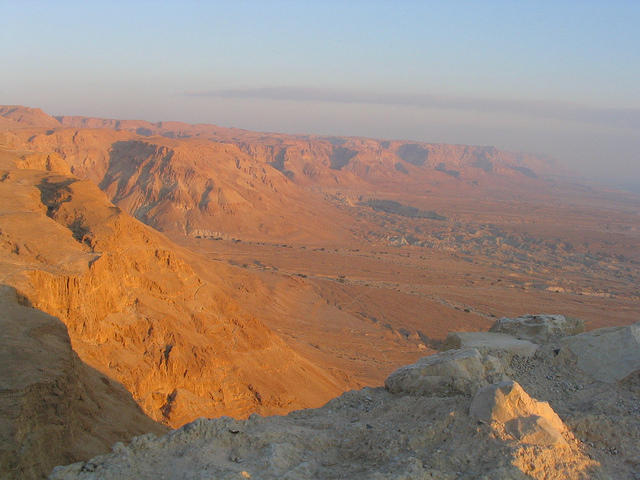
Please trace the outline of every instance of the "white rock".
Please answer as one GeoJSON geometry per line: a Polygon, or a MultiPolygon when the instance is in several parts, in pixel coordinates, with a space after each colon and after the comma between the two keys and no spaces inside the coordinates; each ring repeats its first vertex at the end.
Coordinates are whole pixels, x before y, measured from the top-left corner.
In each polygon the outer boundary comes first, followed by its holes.
{"type": "Polygon", "coordinates": [[[515,318],[510,318],[504,317],[500,319],[491,327],[490,332],[502,333],[514,336],[520,339],[529,340],[533,342],[542,343],[547,342],[554,337],[557,337],[576,334],[584,331],[584,325],[581,320],[573,318],[567,318],[562,315],[550,315],[544,314],[532,315],[530,314],[515,318]]]}
{"type": "Polygon", "coordinates": [[[562,421],[553,410],[547,402],[541,402],[530,397],[518,383],[513,381],[506,381],[487,386],[478,391],[472,401],[470,408],[470,416],[485,423],[492,425],[496,422],[504,425],[507,432],[524,443],[530,443],[540,445],[557,445],[566,443],[562,435],[566,428],[562,421]]]}
{"type": "Polygon", "coordinates": [[[522,442],[522,443],[549,446],[554,446],[566,444],[566,441],[559,430],[552,425],[546,418],[536,415],[531,415],[527,417],[518,417],[505,423],[505,428],[508,433],[522,442]]]}
{"type": "Polygon", "coordinates": [[[595,330],[563,339],[563,346],[571,351],[575,355],[578,367],[584,372],[600,381],[612,383],[624,380],[632,376],[640,374],[640,322],[631,325],[622,327],[612,327],[595,330]]]}
{"type": "Polygon", "coordinates": [[[475,348],[482,351],[502,351],[524,357],[532,357],[535,353],[539,346],[536,344],[526,340],[521,340],[502,333],[482,332],[454,332],[449,333],[445,341],[445,345],[450,348],[475,348]]]}
{"type": "Polygon", "coordinates": [[[469,348],[458,350],[451,350],[426,357],[424,357],[414,364],[400,368],[391,374],[385,381],[385,388],[392,393],[407,393],[415,395],[430,395],[469,394],[474,392],[479,388],[498,379],[505,379],[503,366],[499,359],[485,354],[481,354],[477,349],[469,348]]]}

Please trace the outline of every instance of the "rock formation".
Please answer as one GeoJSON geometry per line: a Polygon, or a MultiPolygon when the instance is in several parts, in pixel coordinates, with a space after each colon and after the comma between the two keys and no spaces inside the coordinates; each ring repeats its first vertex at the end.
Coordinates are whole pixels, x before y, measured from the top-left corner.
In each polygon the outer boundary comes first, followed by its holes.
{"type": "Polygon", "coordinates": [[[163,433],[168,429],[146,417],[134,400],[121,384],[103,375],[81,361],[73,350],[64,324],[58,319],[26,305],[26,300],[13,289],[5,285],[0,285],[0,374],[0,477],[8,479],[42,478],[57,464],[81,460],[107,451],[116,441],[129,441],[133,436],[148,432],[163,433]]]}
{"type": "Polygon", "coordinates": [[[564,339],[563,346],[576,358],[577,366],[583,371],[603,382],[613,383],[626,380],[631,381],[640,379],[640,322],[632,325],[621,327],[612,327],[584,333],[564,339]]]}
{"type": "MultiPolygon", "coordinates": [[[[16,147],[60,154],[80,178],[92,180],[106,192],[112,202],[135,217],[160,230],[192,236],[201,231],[224,231],[237,238],[264,239],[345,240],[352,235],[345,226],[354,221],[341,209],[326,200],[325,193],[332,194],[338,188],[349,191],[355,198],[385,187],[423,193],[425,185],[451,184],[475,187],[488,178],[497,181],[492,190],[503,189],[507,182],[540,184],[534,169],[542,174],[549,171],[548,160],[534,156],[504,152],[492,147],[448,145],[352,138],[266,134],[206,125],[191,125],[174,122],[155,123],[76,117],[51,117],[38,110],[21,107],[2,107],[0,117],[22,127],[6,135],[4,143],[16,147]],[[315,218],[311,225],[305,218],[315,218]]],[[[430,212],[429,218],[445,218],[436,212],[430,212]]]]}
{"type": "Polygon", "coordinates": [[[450,332],[445,340],[445,346],[452,348],[478,348],[486,352],[497,351],[506,352],[525,357],[532,357],[539,346],[527,340],[519,339],[506,334],[487,332],[450,332]]]}
{"type": "Polygon", "coordinates": [[[503,366],[497,358],[489,355],[483,355],[473,347],[461,350],[452,350],[432,356],[424,357],[415,364],[403,367],[391,374],[385,381],[385,387],[392,393],[425,394],[440,394],[444,395],[459,394],[470,394],[479,388],[502,378],[504,371],[503,366]]]}
{"type": "Polygon", "coordinates": [[[542,314],[538,315],[527,315],[515,318],[501,318],[494,324],[490,330],[492,332],[509,334],[518,338],[530,341],[535,343],[546,342],[553,338],[572,334],[581,333],[584,329],[584,325],[581,320],[573,318],[568,318],[562,315],[549,315],[542,314]]]}
{"type": "MultiPolygon", "coordinates": [[[[42,415],[23,429],[24,416],[8,419],[6,469],[35,477],[53,463],[73,462],[104,451],[110,442],[159,427],[151,419],[176,428],[199,417],[284,414],[299,408],[319,406],[348,388],[380,384],[392,370],[444,345],[449,350],[398,370],[386,379],[387,388],[349,393],[319,410],[266,419],[201,421],[161,439],[143,437],[116,451],[133,459],[116,474],[96,463],[83,463],[80,474],[131,476],[131,465],[149,477],[163,467],[172,475],[282,477],[435,477],[542,478],[610,475],[620,479],[637,467],[637,425],[632,394],[639,386],[636,326],[579,335],[583,312],[588,327],[627,324],[637,320],[639,240],[636,213],[640,198],[554,181],[544,159],[484,147],[338,137],[268,134],[211,126],[50,116],[37,109],[0,106],[0,280],[33,315],[54,315],[64,324],[80,366],[42,371],[37,384],[71,376],[77,384],[124,410],[121,420],[104,411],[109,423],[79,421],[88,437],[54,428],[56,419],[17,382],[1,400],[12,413],[18,396],[42,415]],[[503,318],[487,333],[449,330],[486,330],[496,315],[514,316],[531,307],[571,314],[503,318]],[[176,453],[174,443],[196,441],[200,433],[223,447],[203,453],[207,443],[176,453]],[[28,430],[34,442],[16,450],[17,438],[28,430]],[[118,385],[123,384],[149,419],[140,413],[118,385]],[[52,454],[38,459],[30,445],[52,454]],[[49,439],[69,447],[63,451],[47,443],[49,439]],[[182,247],[150,227],[169,233],[182,247]],[[159,458],[156,446],[168,446],[159,458]]],[[[46,386],[42,397],[64,418],[77,423],[69,405],[75,386],[50,395],[46,386]]],[[[37,332],[17,335],[15,351],[35,338],[45,350],[49,340],[37,332]]],[[[83,393],[77,411],[96,415],[83,393]]],[[[52,357],[69,357],[66,349],[53,349],[52,357]]],[[[32,357],[38,366],[44,362],[41,351],[32,357]]]]}
{"type": "Polygon", "coordinates": [[[229,295],[224,284],[225,268],[200,268],[198,259],[112,205],[95,185],[64,173],[39,168],[52,164],[41,156],[25,162],[23,153],[0,148],[0,200],[2,219],[0,234],[0,281],[15,288],[33,306],[60,319],[67,326],[74,350],[84,362],[125,386],[147,415],[155,420],[176,427],[201,415],[231,414],[242,417],[252,412],[284,413],[296,408],[321,404],[344,390],[343,383],[294,352],[258,319],[244,311],[229,295]]]}
{"type": "MultiPolygon", "coordinates": [[[[589,352],[572,347],[584,335],[591,335],[589,344],[603,351],[621,350],[619,358],[634,358],[639,346],[632,341],[613,347],[607,329],[564,338],[558,330],[532,355],[520,356],[508,350],[501,352],[492,345],[495,357],[480,353],[477,349],[450,350],[428,357],[393,373],[386,381],[386,388],[369,388],[344,394],[320,409],[298,411],[282,417],[251,416],[248,420],[200,419],[162,437],[147,435],[135,438],[129,445],[116,444],[111,454],[53,470],[51,480],[179,477],[198,479],[213,478],[306,479],[329,478],[375,479],[637,479],[640,471],[640,418],[637,400],[638,387],[626,382],[605,383],[588,367],[576,368],[589,352]],[[561,353],[570,348],[576,358],[561,353]]],[[[526,336],[530,324],[511,321],[513,335],[526,336]]]]}

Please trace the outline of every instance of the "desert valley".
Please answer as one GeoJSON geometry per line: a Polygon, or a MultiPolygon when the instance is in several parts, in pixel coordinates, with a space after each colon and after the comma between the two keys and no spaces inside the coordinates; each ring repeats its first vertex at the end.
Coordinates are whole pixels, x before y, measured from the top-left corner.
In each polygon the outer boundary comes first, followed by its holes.
{"type": "MultiPolygon", "coordinates": [[[[137,437],[131,447],[114,447],[114,469],[90,476],[98,464],[81,463],[67,471],[56,469],[52,478],[163,478],[141,466],[136,475],[118,464],[140,453],[135,448],[152,450],[156,463],[167,454],[153,451],[196,433],[220,440],[226,431],[254,430],[256,449],[250,440],[227,453],[228,469],[206,477],[204,467],[184,478],[637,478],[640,425],[637,419],[640,335],[630,326],[636,349],[630,369],[613,388],[590,379],[588,366],[570,385],[592,385],[569,402],[553,389],[580,365],[579,330],[560,329],[578,360],[560,355],[559,338],[514,336],[541,345],[537,355],[509,352],[506,364],[489,372],[488,346],[477,354],[485,372],[475,386],[439,391],[438,397],[415,397],[415,384],[392,372],[452,346],[450,332],[485,332],[503,317],[515,318],[532,312],[562,315],[588,331],[640,321],[640,195],[603,187],[558,167],[549,157],[503,151],[489,146],[434,144],[403,140],[265,133],[211,125],[51,115],[30,106],[0,106],[0,304],[4,334],[2,360],[0,474],[3,478],[44,478],[55,468],[108,453],[117,442],[129,442],[136,435],[165,433],[190,424],[168,437],[137,437]],[[296,445],[285,443],[298,416],[307,428],[331,419],[341,428],[353,420],[363,431],[343,431],[345,441],[353,449],[367,442],[367,428],[385,440],[382,450],[394,443],[385,429],[403,423],[383,408],[392,394],[409,393],[399,409],[406,414],[451,416],[437,428],[472,436],[470,422],[459,420],[477,389],[514,379],[532,396],[550,403],[562,420],[526,399],[565,439],[540,444],[549,447],[567,441],[564,458],[525,450],[514,462],[522,477],[509,470],[510,466],[487,467],[480,476],[457,474],[444,460],[429,473],[423,463],[404,458],[401,477],[367,460],[370,469],[344,472],[302,462],[271,466],[260,475],[262,459],[238,462],[270,444],[270,434],[288,451],[296,445]],[[581,443],[592,425],[614,429],[588,401],[614,389],[626,430],[618,444],[614,433],[600,443],[609,442],[605,454],[581,443]],[[273,431],[258,416],[285,415],[300,409],[324,408],[264,421],[274,423],[273,431]],[[350,403],[369,404],[378,417],[370,417],[369,410],[349,413],[350,403]],[[197,418],[227,417],[214,427],[197,418]]],[[[525,435],[480,432],[506,442],[525,435]]],[[[306,448],[321,456],[323,445],[309,443],[306,448]]],[[[450,457],[460,462],[483,462],[477,458],[450,457]]]]}

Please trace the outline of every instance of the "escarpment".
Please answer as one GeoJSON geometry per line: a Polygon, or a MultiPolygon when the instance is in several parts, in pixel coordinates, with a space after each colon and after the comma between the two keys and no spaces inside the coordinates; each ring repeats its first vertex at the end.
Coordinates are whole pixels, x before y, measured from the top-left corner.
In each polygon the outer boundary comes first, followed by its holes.
{"type": "Polygon", "coordinates": [[[122,385],[97,371],[82,361],[72,349],[67,330],[60,320],[24,304],[26,300],[11,287],[0,285],[0,365],[0,477],[9,479],[44,478],[56,464],[82,460],[107,451],[116,441],[129,441],[133,436],[148,432],[163,433],[168,429],[147,417],[122,385]]]}
{"type": "Polygon", "coordinates": [[[3,281],[14,286],[34,307],[60,318],[67,326],[73,347],[83,361],[126,387],[147,415],[155,420],[176,427],[201,415],[216,416],[223,414],[245,417],[251,412],[284,413],[296,408],[320,404],[344,390],[344,384],[293,351],[258,319],[246,312],[227,294],[223,270],[195,271],[185,253],[161,235],[135,220],[109,202],[95,185],[71,176],[37,170],[18,169],[12,160],[6,158],[2,167],[8,172],[0,187],[3,203],[2,245],[3,281]]]}
{"type": "MultiPolygon", "coordinates": [[[[355,220],[337,199],[347,197],[350,204],[375,192],[395,198],[398,194],[423,195],[425,190],[439,187],[471,194],[488,186],[493,193],[509,191],[511,184],[535,185],[537,189],[549,187],[537,177],[550,171],[546,160],[535,156],[505,152],[491,147],[386,141],[364,138],[270,134],[206,125],[190,125],[177,122],[149,122],[70,117],[49,118],[31,121],[4,134],[7,145],[43,152],[54,152],[66,160],[75,175],[98,184],[113,203],[154,228],[180,235],[201,236],[203,232],[223,232],[230,237],[264,241],[344,241],[353,238],[354,229],[346,227],[355,220]]],[[[31,118],[26,113],[19,116],[15,112],[2,118],[31,118]]]]}
{"type": "MultiPolygon", "coordinates": [[[[637,322],[638,251],[637,198],[550,178],[544,159],[485,147],[357,138],[261,133],[203,125],[54,117],[32,109],[0,107],[0,282],[10,288],[22,311],[51,320],[48,327],[10,336],[13,354],[36,379],[1,391],[9,412],[35,412],[32,416],[8,414],[2,475],[40,476],[54,464],[83,463],[56,471],[52,476],[241,478],[628,478],[637,466],[638,325],[583,332],[582,317],[588,329],[637,322]],[[198,417],[235,417],[195,421],[165,437],[141,436],[125,447],[131,436],[181,426],[198,417]],[[567,316],[516,315],[533,310],[565,312],[567,316]],[[386,388],[372,388],[335,397],[350,388],[384,383],[386,388]],[[320,406],[334,397],[325,407],[274,417],[258,417],[320,406]],[[113,455],[88,461],[114,444],[113,455]],[[51,348],[51,370],[45,363],[51,348]]],[[[4,378],[20,374],[17,365],[4,378]]]]}
{"type": "MultiPolygon", "coordinates": [[[[615,348],[607,336],[615,335],[608,328],[568,337],[577,325],[561,316],[536,315],[537,331],[553,332],[551,336],[536,335],[538,348],[533,356],[515,354],[509,343],[483,342],[477,339],[476,348],[454,349],[426,357],[415,364],[401,368],[388,377],[385,388],[370,388],[346,393],[318,409],[293,412],[284,417],[252,417],[244,421],[229,419],[200,419],[160,438],[150,434],[138,437],[128,445],[115,444],[112,453],[53,470],[51,480],[117,479],[134,475],[141,479],[180,476],[197,479],[213,478],[307,479],[330,478],[374,479],[585,479],[636,479],[640,466],[640,419],[637,401],[638,385],[629,381],[600,381],[599,374],[582,361],[590,356],[589,348],[580,348],[588,334],[590,345],[616,356],[618,367],[640,372],[635,360],[640,351],[636,341],[615,348]]],[[[509,336],[531,337],[530,316],[509,320],[509,336]]]]}

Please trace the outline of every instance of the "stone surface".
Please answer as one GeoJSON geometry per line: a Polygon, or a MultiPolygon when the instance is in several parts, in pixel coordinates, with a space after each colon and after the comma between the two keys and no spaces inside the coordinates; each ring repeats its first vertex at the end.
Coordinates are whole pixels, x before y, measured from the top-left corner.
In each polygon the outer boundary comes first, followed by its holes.
{"type": "Polygon", "coordinates": [[[484,351],[492,352],[490,351],[504,352],[525,357],[530,357],[534,355],[538,347],[538,345],[526,340],[521,340],[507,334],[487,332],[453,332],[447,335],[445,342],[445,346],[451,348],[475,348],[484,351]]]}
{"type": "MultiPolygon", "coordinates": [[[[457,390],[443,390],[441,395],[406,395],[401,387],[395,393],[379,388],[348,392],[319,409],[297,411],[285,416],[263,417],[255,415],[244,421],[223,418],[208,420],[200,419],[163,437],[148,435],[136,438],[129,445],[115,444],[112,453],[67,466],[56,468],[50,478],[54,480],[88,480],[180,478],[221,480],[244,478],[306,480],[325,478],[421,480],[427,479],[468,480],[500,480],[633,479],[640,468],[640,410],[637,403],[637,394],[625,385],[590,381],[571,358],[556,354],[559,343],[542,344],[533,358],[511,356],[508,370],[516,381],[499,382],[484,387],[473,397],[458,394],[457,390]]],[[[483,356],[476,349],[442,352],[429,362],[421,360],[424,370],[446,372],[450,376],[479,378],[483,356]]],[[[398,386],[420,392],[419,365],[404,370],[408,384],[397,375],[398,386]]]]}
{"type": "Polygon", "coordinates": [[[538,415],[550,420],[558,428],[562,429],[562,422],[553,411],[547,402],[539,402],[529,396],[517,382],[511,380],[490,384],[477,392],[473,399],[470,409],[470,414],[475,418],[486,423],[494,421],[504,423],[518,417],[538,415]]]}
{"type": "Polygon", "coordinates": [[[631,380],[640,374],[640,322],[628,326],[605,328],[596,330],[565,338],[562,342],[563,348],[568,349],[575,356],[578,368],[598,380],[611,383],[618,381],[631,380]]]}
{"type": "Polygon", "coordinates": [[[488,386],[480,390],[473,399],[470,408],[470,416],[488,424],[496,430],[503,426],[506,432],[523,443],[541,446],[562,446],[567,444],[562,435],[566,428],[561,420],[547,402],[540,402],[530,397],[517,382],[507,381],[488,386]]]}
{"type": "Polygon", "coordinates": [[[405,393],[417,395],[466,394],[470,394],[482,386],[504,376],[503,366],[497,358],[484,354],[473,348],[451,350],[422,358],[413,365],[402,367],[391,374],[385,381],[385,387],[392,393],[405,393]]]}
{"type": "Polygon", "coordinates": [[[57,464],[84,459],[109,451],[112,444],[118,441],[126,441],[145,432],[164,433],[166,429],[145,416],[128,392],[119,384],[84,364],[74,353],[64,324],[58,319],[38,310],[21,304],[22,300],[13,288],[0,284],[0,405],[0,479],[19,479],[42,478],[57,464]]]}
{"type": "Polygon", "coordinates": [[[74,349],[82,361],[125,386],[148,417],[172,427],[177,427],[204,415],[212,417],[224,414],[245,417],[252,413],[281,414],[298,408],[319,406],[344,391],[346,382],[297,353],[256,316],[251,314],[234,297],[227,283],[235,281],[225,266],[207,263],[177,246],[168,239],[111,204],[95,184],[56,171],[51,158],[6,149],[0,145],[0,283],[12,286],[33,306],[60,319],[66,327],[74,349]]]}
{"type": "Polygon", "coordinates": [[[566,442],[561,433],[550,421],[543,417],[536,415],[532,415],[525,417],[518,417],[506,422],[505,427],[507,432],[524,443],[529,444],[551,446],[566,445],[566,442]]]}
{"type": "Polygon", "coordinates": [[[537,315],[530,314],[514,318],[501,318],[491,327],[490,331],[492,332],[508,334],[520,339],[527,340],[538,343],[548,342],[551,338],[575,334],[584,331],[584,325],[581,320],[573,318],[568,318],[562,315],[537,314],[537,315]]]}

